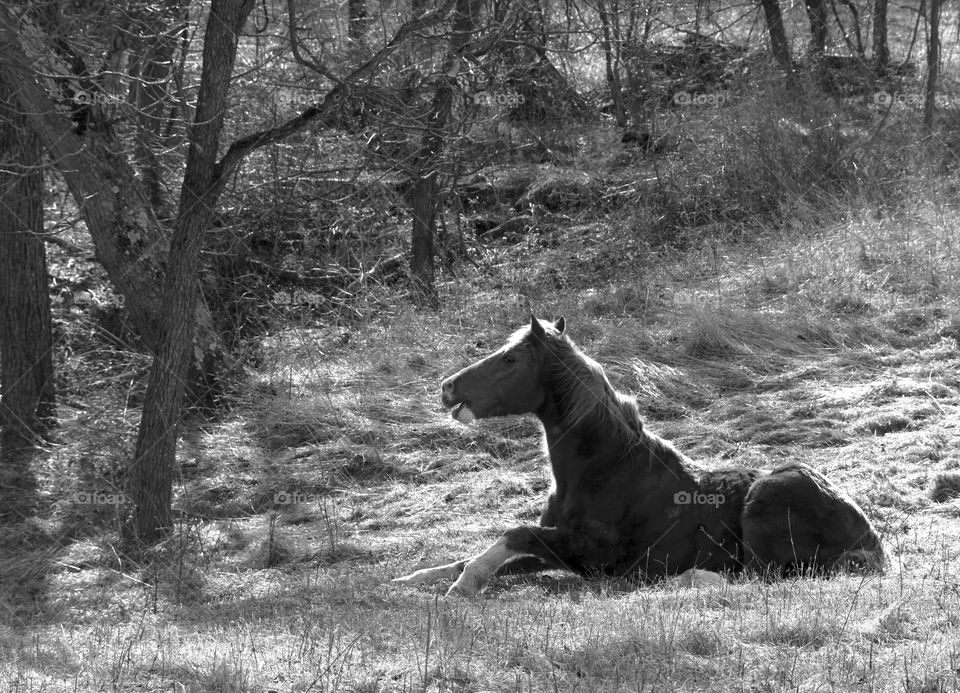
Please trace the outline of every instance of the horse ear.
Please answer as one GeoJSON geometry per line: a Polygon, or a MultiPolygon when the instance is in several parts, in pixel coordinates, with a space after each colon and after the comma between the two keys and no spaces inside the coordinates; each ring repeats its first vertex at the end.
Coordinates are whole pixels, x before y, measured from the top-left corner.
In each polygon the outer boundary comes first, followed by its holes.
{"type": "Polygon", "coordinates": [[[545,331],[539,320],[537,319],[535,315],[531,314],[531,321],[530,325],[531,331],[533,335],[539,338],[545,337],[545,331]]]}
{"type": "Polygon", "coordinates": [[[563,334],[565,327],[565,320],[563,316],[561,316],[554,322],[554,326],[559,334],[563,334]]]}

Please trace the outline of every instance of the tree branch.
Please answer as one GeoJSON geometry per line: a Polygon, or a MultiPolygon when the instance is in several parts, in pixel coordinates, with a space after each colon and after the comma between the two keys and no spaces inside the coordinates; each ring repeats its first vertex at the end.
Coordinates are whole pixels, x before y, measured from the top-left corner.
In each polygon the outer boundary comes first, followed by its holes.
{"type": "Polygon", "coordinates": [[[404,23],[382,49],[342,80],[337,80],[338,84],[328,92],[321,102],[309,107],[300,114],[275,127],[250,134],[233,142],[217,165],[216,175],[217,185],[226,185],[226,179],[240,163],[245,156],[256,149],[282,140],[315,122],[332,125],[337,107],[349,93],[350,86],[373,72],[412,34],[440,23],[446,18],[454,4],[455,0],[445,0],[440,7],[419,17],[404,23]]]}
{"type": "Polygon", "coordinates": [[[304,57],[301,53],[297,31],[296,14],[296,0],[287,0],[289,23],[289,32],[292,52],[295,59],[298,63],[322,75],[338,86],[344,86],[344,82],[321,63],[310,58],[304,57]]]}

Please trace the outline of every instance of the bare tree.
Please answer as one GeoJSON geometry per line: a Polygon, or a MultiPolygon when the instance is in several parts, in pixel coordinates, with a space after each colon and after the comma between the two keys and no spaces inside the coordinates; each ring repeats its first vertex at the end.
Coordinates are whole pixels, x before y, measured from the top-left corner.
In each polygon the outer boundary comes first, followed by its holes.
{"type": "Polygon", "coordinates": [[[782,13],[778,0],[761,0],[761,4],[764,14],[770,39],[772,52],[779,65],[786,70],[791,70],[792,66],[788,40],[785,31],[782,13]]]}
{"type": "Polygon", "coordinates": [[[248,153],[260,147],[282,140],[312,123],[327,124],[337,123],[337,107],[346,85],[356,83],[417,30],[440,20],[446,10],[438,10],[402,26],[386,46],[330,91],[324,100],[276,127],[251,134],[233,142],[219,161],[215,158],[218,151],[231,74],[237,50],[237,37],[256,0],[214,0],[205,38],[200,87],[194,125],[190,129],[190,147],[170,252],[164,292],[162,338],[151,370],[129,487],[135,510],[125,528],[126,549],[135,553],[140,544],[155,541],[172,522],[171,505],[173,468],[184,376],[190,359],[193,325],[197,302],[200,244],[203,231],[211,225],[215,207],[232,173],[248,153]]]}
{"type": "Polygon", "coordinates": [[[0,382],[2,393],[0,400],[0,450],[4,461],[12,461],[18,452],[35,442],[39,433],[53,413],[54,398],[52,353],[53,345],[45,250],[43,241],[42,154],[39,139],[26,126],[26,120],[14,103],[12,90],[0,80],[0,382]]]}
{"type": "Polygon", "coordinates": [[[927,77],[925,87],[925,97],[923,125],[929,133],[933,127],[936,105],[936,94],[939,71],[940,51],[940,41],[939,30],[941,10],[941,0],[929,0],[929,33],[927,45],[927,77]]]}
{"type": "MultiPolygon", "coordinates": [[[[72,196],[77,202],[92,239],[98,260],[103,264],[115,289],[124,297],[126,309],[145,344],[156,353],[161,337],[163,279],[169,250],[169,232],[157,219],[152,203],[125,154],[126,146],[111,125],[96,83],[69,73],[59,80],[50,76],[64,71],[64,63],[50,46],[63,44],[63,39],[47,37],[42,27],[28,17],[15,15],[8,7],[0,6],[0,81],[15,93],[19,111],[25,114],[27,126],[39,137],[42,147],[62,175],[72,196]],[[84,86],[87,97],[82,107],[69,112],[57,97],[63,93],[60,83],[77,86],[68,95],[84,86]],[[82,116],[83,128],[75,126],[82,116]]],[[[214,384],[229,361],[209,310],[202,302],[196,307],[198,325],[192,383],[197,397],[214,384]]],[[[68,100],[66,106],[73,107],[75,102],[68,100]]]]}
{"type": "Polygon", "coordinates": [[[874,0],[873,7],[872,30],[872,56],[875,70],[880,74],[885,71],[890,59],[887,36],[887,20],[888,0],[874,0]]]}
{"type": "Polygon", "coordinates": [[[828,17],[826,0],[804,0],[806,11],[810,26],[810,41],[808,51],[810,57],[816,61],[824,55],[828,32],[828,17]]]}
{"type": "Polygon", "coordinates": [[[792,75],[793,69],[788,40],[785,31],[779,0],[760,0],[767,26],[773,55],[780,66],[788,75],[792,75]]]}
{"type": "Polygon", "coordinates": [[[240,32],[256,0],[213,0],[205,33],[202,67],[195,119],[189,131],[190,144],[167,268],[163,302],[162,336],[152,365],[131,473],[129,490],[133,503],[133,513],[126,537],[129,550],[154,541],[172,524],[171,510],[172,478],[182,395],[190,360],[197,303],[201,241],[204,230],[210,226],[222,186],[217,154],[240,32]]]}
{"type": "Polygon", "coordinates": [[[452,24],[452,32],[446,59],[438,77],[438,81],[426,120],[426,128],[419,149],[415,155],[413,167],[416,175],[408,194],[412,210],[411,261],[411,273],[420,292],[427,297],[432,297],[434,290],[434,226],[438,205],[438,158],[445,147],[447,135],[446,130],[452,114],[455,91],[453,81],[461,66],[462,54],[474,31],[482,5],[481,0],[456,0],[452,24]]]}
{"type": "Polygon", "coordinates": [[[619,127],[626,127],[626,115],[620,70],[621,66],[621,38],[619,29],[617,0],[609,0],[609,8],[606,0],[597,0],[597,7],[602,29],[602,44],[604,52],[607,83],[611,93],[615,118],[619,127]]]}

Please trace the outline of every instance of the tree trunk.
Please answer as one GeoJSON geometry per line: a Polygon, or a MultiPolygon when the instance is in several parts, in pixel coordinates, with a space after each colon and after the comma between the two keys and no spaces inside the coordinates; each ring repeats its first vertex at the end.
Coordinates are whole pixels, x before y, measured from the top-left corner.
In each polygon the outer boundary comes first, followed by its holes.
{"type": "Polygon", "coordinates": [[[412,225],[410,270],[418,291],[429,298],[433,293],[435,277],[434,258],[434,232],[437,201],[437,173],[433,171],[415,180],[408,194],[412,215],[412,225]]]}
{"type": "Polygon", "coordinates": [[[26,127],[25,119],[13,105],[13,91],[0,80],[0,161],[4,162],[0,169],[0,384],[2,392],[0,399],[0,459],[10,463],[35,442],[53,415],[54,398],[52,353],[53,345],[47,269],[43,239],[42,156],[39,139],[26,127]]]}
{"type": "Polygon", "coordinates": [[[828,31],[828,18],[826,0],[805,0],[805,6],[810,25],[811,37],[808,52],[811,59],[816,60],[820,60],[824,55],[828,31]]]}
{"type": "Polygon", "coordinates": [[[777,62],[788,75],[792,74],[793,70],[788,41],[785,31],[779,0],[761,0],[761,5],[764,13],[770,39],[772,52],[777,62]]]}
{"type": "Polygon", "coordinates": [[[925,86],[925,97],[923,125],[928,132],[932,131],[936,106],[936,93],[939,70],[940,48],[939,28],[941,11],[941,0],[929,0],[929,33],[927,49],[927,78],[925,86]]]}
{"type": "Polygon", "coordinates": [[[615,118],[618,126],[622,128],[626,126],[626,116],[620,75],[619,54],[620,56],[619,43],[620,39],[619,35],[614,35],[614,28],[604,0],[598,0],[597,7],[601,23],[603,40],[602,41],[605,59],[606,75],[613,103],[615,118]]]}
{"type": "Polygon", "coordinates": [[[888,0],[874,0],[872,26],[872,55],[875,69],[878,74],[882,74],[886,71],[890,58],[887,37],[887,16],[888,0]]]}
{"type": "Polygon", "coordinates": [[[456,0],[453,17],[450,45],[428,115],[424,135],[414,161],[414,170],[418,172],[407,195],[413,211],[411,243],[411,274],[419,292],[430,301],[435,297],[434,277],[434,225],[438,204],[439,183],[437,167],[439,156],[446,144],[446,129],[452,114],[453,96],[453,81],[460,67],[461,53],[472,35],[481,6],[481,0],[456,0]]]}
{"type": "Polygon", "coordinates": [[[172,525],[171,504],[173,469],[184,380],[190,364],[199,287],[199,258],[204,230],[211,225],[218,196],[223,187],[216,158],[240,31],[256,0],[213,0],[205,35],[201,79],[195,119],[189,134],[190,144],[165,281],[160,343],[152,365],[130,478],[129,493],[133,503],[133,514],[126,528],[127,549],[135,553],[139,545],[153,543],[172,525]]]}

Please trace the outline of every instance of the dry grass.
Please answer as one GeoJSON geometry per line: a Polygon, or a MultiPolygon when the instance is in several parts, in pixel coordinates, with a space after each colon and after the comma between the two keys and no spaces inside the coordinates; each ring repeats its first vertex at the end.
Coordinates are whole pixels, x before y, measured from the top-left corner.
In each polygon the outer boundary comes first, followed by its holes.
{"type": "MultiPolygon", "coordinates": [[[[561,574],[498,580],[485,598],[472,602],[438,600],[434,593],[393,587],[388,578],[419,565],[469,555],[513,523],[535,521],[546,487],[536,426],[528,420],[487,422],[466,429],[451,421],[436,402],[435,386],[442,376],[496,345],[527,313],[493,278],[469,278],[445,286],[447,309],[437,315],[405,311],[354,329],[348,341],[298,330],[276,334],[264,344],[265,364],[227,419],[194,429],[183,441],[177,503],[183,522],[150,562],[132,573],[115,561],[111,522],[93,522],[78,536],[63,533],[67,521],[32,525],[31,548],[3,568],[4,589],[1,676],[11,691],[165,689],[201,691],[790,690],[934,691],[954,688],[960,657],[956,564],[960,523],[950,495],[960,460],[960,358],[954,337],[941,335],[953,318],[957,268],[920,251],[921,229],[915,225],[906,257],[901,228],[863,222],[855,231],[877,261],[865,268],[861,244],[844,243],[852,228],[825,230],[804,244],[771,240],[764,250],[733,245],[719,274],[684,284],[685,292],[723,287],[722,307],[713,311],[671,300],[680,265],[645,277],[657,296],[640,315],[629,300],[586,317],[575,308],[598,294],[573,291],[562,303],[534,305],[541,314],[566,313],[575,339],[603,362],[619,387],[637,393],[652,426],[671,437],[702,464],[770,464],[800,458],[833,476],[854,494],[884,533],[892,564],[884,577],[637,588],[616,582],[588,582],[561,574]],[[938,269],[940,295],[908,308],[918,295],[895,276],[916,276],[916,263],[938,269]],[[854,290],[873,309],[837,312],[834,296],[854,290]]],[[[948,228],[934,225],[925,230],[931,246],[939,249],[948,228]]],[[[50,461],[83,454],[84,446],[72,443],[50,461]]],[[[77,422],[63,421],[65,440],[77,422]]]]}
{"type": "MultiPolygon", "coordinates": [[[[278,329],[260,344],[261,364],[222,420],[191,424],[180,443],[176,531],[139,567],[123,565],[114,551],[118,525],[115,507],[78,503],[76,493],[122,489],[122,465],[136,426],[136,399],[124,385],[143,364],[132,359],[96,376],[71,362],[73,408],[64,406],[57,443],[38,455],[28,520],[4,525],[0,540],[0,688],[13,691],[158,690],[189,691],[742,691],[813,690],[922,692],[958,689],[960,665],[960,506],[953,498],[960,461],[960,264],[951,196],[910,196],[901,207],[882,210],[838,200],[830,213],[796,198],[778,231],[730,226],[724,234],[691,231],[681,251],[651,242],[634,224],[647,213],[636,209],[601,221],[557,223],[515,245],[474,246],[477,263],[441,285],[442,310],[435,314],[397,306],[336,329],[278,329]],[[643,587],[551,573],[533,578],[503,578],[478,601],[443,600],[437,593],[393,586],[389,579],[405,571],[478,552],[512,524],[535,522],[548,486],[536,424],[528,419],[489,421],[465,428],[449,419],[436,398],[440,379],[498,345],[532,310],[546,316],[566,315],[572,337],[603,364],[619,389],[636,393],[648,423],[705,467],[735,464],[768,467],[787,460],[804,460],[838,481],[859,501],[883,534],[891,563],[885,576],[688,586],[672,583],[643,587]]],[[[725,175],[749,171],[747,159],[725,175]]],[[[788,170],[777,170],[789,192],[788,170]]]]}

